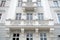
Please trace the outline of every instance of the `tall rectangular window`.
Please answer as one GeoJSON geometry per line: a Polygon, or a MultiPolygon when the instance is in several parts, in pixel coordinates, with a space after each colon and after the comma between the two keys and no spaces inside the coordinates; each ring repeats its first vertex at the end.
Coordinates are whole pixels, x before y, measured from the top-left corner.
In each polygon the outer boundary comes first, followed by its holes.
{"type": "Polygon", "coordinates": [[[27,13],[27,20],[32,20],[32,13],[27,13]]]}
{"type": "Polygon", "coordinates": [[[58,19],[60,23],[60,13],[57,14],[58,18],[58,19]]]}
{"type": "Polygon", "coordinates": [[[17,13],[16,16],[16,20],[21,20],[21,13],[17,13]]]}
{"type": "Polygon", "coordinates": [[[37,6],[40,7],[41,7],[41,0],[37,0],[37,6]]]}
{"type": "Polygon", "coordinates": [[[46,33],[40,33],[40,40],[47,40],[46,33]]]}
{"type": "Polygon", "coordinates": [[[54,5],[54,7],[58,7],[59,5],[58,6],[58,1],[53,1],[54,5]]]}
{"type": "Polygon", "coordinates": [[[19,33],[13,33],[13,40],[19,40],[19,35],[20,37],[19,33]]]}
{"type": "Polygon", "coordinates": [[[43,13],[38,13],[38,20],[43,20],[43,13]]]}
{"type": "Polygon", "coordinates": [[[18,7],[21,7],[22,5],[22,0],[18,0],[18,7]]]}
{"type": "Polygon", "coordinates": [[[27,33],[26,38],[26,40],[33,40],[33,34],[31,33],[27,33]]]}
{"type": "Polygon", "coordinates": [[[2,15],[3,14],[0,14],[0,20],[2,15]]]}
{"type": "Polygon", "coordinates": [[[0,6],[0,7],[4,7],[6,2],[6,0],[2,0],[0,6]]]}

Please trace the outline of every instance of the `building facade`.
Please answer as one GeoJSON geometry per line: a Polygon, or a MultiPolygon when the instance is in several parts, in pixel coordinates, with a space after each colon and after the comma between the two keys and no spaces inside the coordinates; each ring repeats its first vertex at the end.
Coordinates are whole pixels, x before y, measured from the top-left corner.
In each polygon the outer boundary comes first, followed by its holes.
{"type": "Polygon", "coordinates": [[[60,40],[60,0],[0,0],[0,40],[60,40]]]}

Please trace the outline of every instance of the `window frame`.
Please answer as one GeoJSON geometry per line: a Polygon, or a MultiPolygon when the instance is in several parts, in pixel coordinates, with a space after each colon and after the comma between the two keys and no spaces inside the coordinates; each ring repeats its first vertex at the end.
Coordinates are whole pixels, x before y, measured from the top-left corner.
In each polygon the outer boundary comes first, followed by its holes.
{"type": "Polygon", "coordinates": [[[44,20],[44,14],[42,13],[38,13],[38,20],[44,20]]]}
{"type": "Polygon", "coordinates": [[[0,8],[1,7],[5,7],[6,1],[7,0],[1,0],[0,8]]]}
{"type": "Polygon", "coordinates": [[[20,13],[16,13],[16,20],[21,20],[21,18],[22,14],[20,13]]]}
{"type": "Polygon", "coordinates": [[[18,39],[19,40],[20,34],[18,33],[13,33],[12,38],[12,40],[15,40],[13,39],[17,40],[18,39]],[[16,35],[19,34],[19,36],[16,35]],[[15,36],[13,35],[16,34],[15,36]]]}
{"type": "Polygon", "coordinates": [[[47,34],[45,32],[41,32],[43,33],[40,33],[40,40],[47,40],[47,34]],[[41,36],[41,34],[42,34],[42,35],[41,36]],[[45,34],[45,35],[44,36],[44,34],[45,34]]]}
{"type": "Polygon", "coordinates": [[[29,33],[31,32],[27,33],[26,34],[26,40],[27,40],[27,38],[30,40],[32,39],[33,40],[33,33],[29,33]],[[27,35],[28,33],[28,37],[27,35]]]}

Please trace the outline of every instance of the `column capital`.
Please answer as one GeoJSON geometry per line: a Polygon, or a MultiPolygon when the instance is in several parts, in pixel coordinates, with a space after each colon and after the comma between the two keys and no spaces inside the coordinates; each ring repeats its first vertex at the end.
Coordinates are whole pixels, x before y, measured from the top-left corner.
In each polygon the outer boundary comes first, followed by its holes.
{"type": "Polygon", "coordinates": [[[24,33],[24,28],[21,28],[21,33],[24,33]]]}
{"type": "Polygon", "coordinates": [[[53,33],[54,29],[55,28],[50,28],[50,33],[53,33]]]}
{"type": "Polygon", "coordinates": [[[37,28],[36,28],[35,31],[37,34],[39,29],[37,28]]]}

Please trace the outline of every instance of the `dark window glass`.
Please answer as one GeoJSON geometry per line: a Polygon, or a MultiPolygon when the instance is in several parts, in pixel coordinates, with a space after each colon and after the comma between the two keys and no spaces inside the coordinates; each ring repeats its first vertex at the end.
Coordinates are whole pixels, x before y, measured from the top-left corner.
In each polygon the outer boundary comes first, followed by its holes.
{"type": "Polygon", "coordinates": [[[16,34],[13,34],[13,37],[16,37],[16,34]]]}
{"type": "Polygon", "coordinates": [[[39,38],[42,40],[43,40],[43,38],[39,38]]]}
{"type": "Polygon", "coordinates": [[[15,40],[15,38],[12,39],[15,40]]]}
{"type": "Polygon", "coordinates": [[[29,40],[29,38],[26,39],[29,40]]]}
{"type": "Polygon", "coordinates": [[[19,38],[16,38],[16,40],[19,40],[19,38]]]}
{"type": "Polygon", "coordinates": [[[19,34],[17,34],[17,37],[19,37],[19,34]]]}
{"type": "Polygon", "coordinates": [[[47,40],[47,38],[44,38],[44,40],[47,40]]]}

